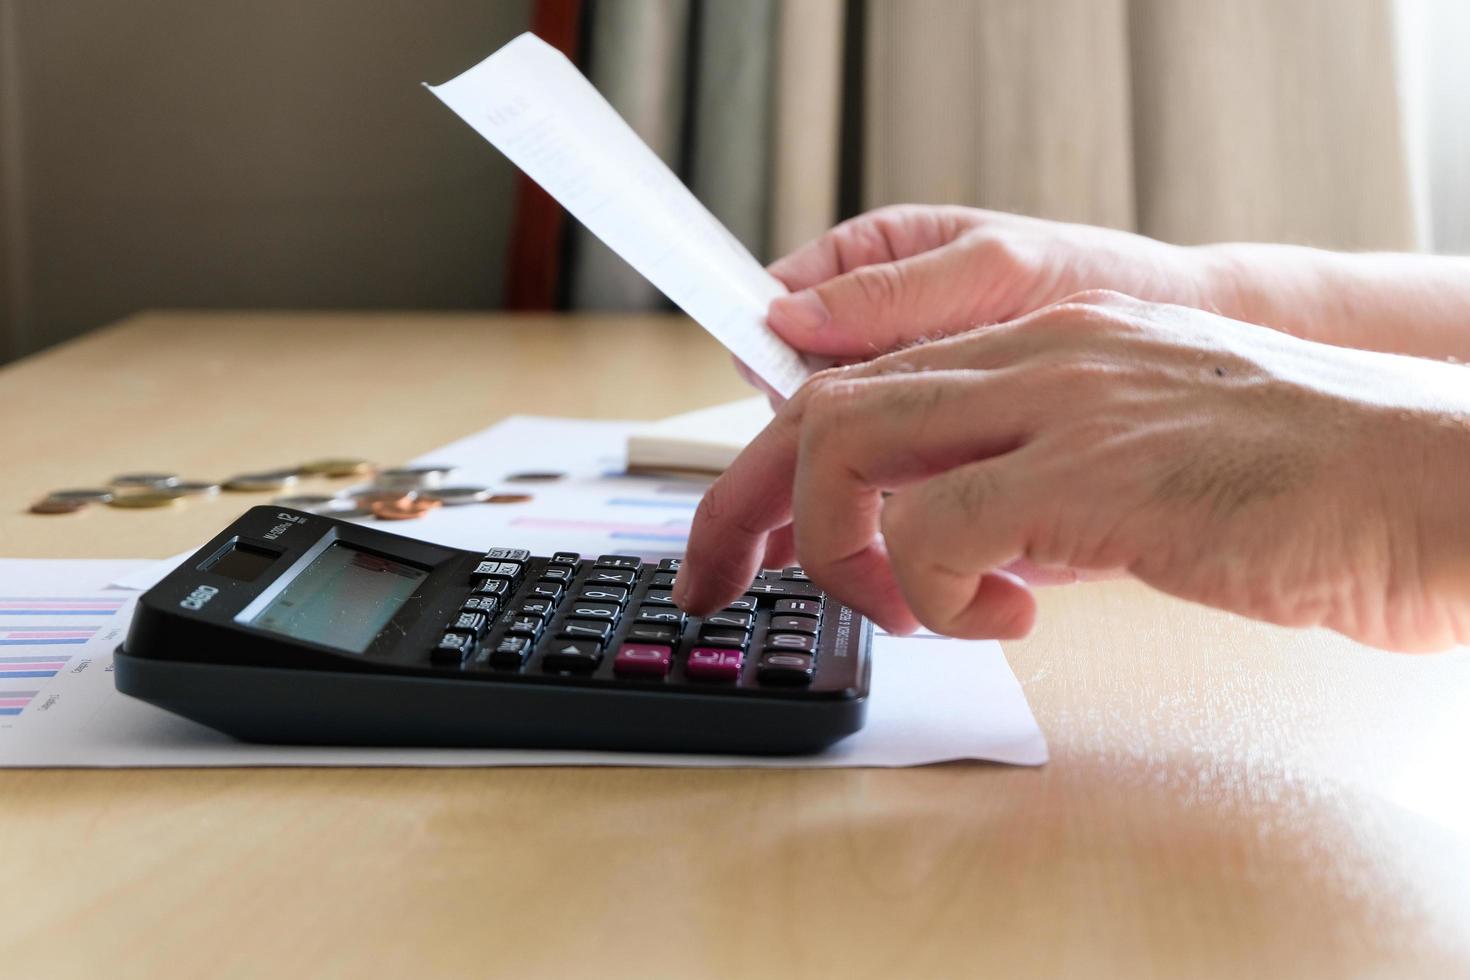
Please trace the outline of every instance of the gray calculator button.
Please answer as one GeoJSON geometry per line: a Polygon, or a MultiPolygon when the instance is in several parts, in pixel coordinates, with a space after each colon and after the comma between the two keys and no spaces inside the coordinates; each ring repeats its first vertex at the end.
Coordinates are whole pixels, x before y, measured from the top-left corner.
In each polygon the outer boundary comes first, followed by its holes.
{"type": "Polygon", "coordinates": [[[530,551],[523,549],[499,548],[492,548],[485,552],[484,559],[492,561],[506,561],[523,563],[529,560],[531,556],[530,551]]]}
{"type": "Polygon", "coordinates": [[[765,639],[765,650],[776,652],[814,653],[816,648],[816,640],[814,636],[792,633],[768,633],[765,639]]]}
{"type": "Polygon", "coordinates": [[[617,604],[578,601],[571,604],[566,613],[569,617],[612,621],[616,620],[621,609],[617,604]]]}

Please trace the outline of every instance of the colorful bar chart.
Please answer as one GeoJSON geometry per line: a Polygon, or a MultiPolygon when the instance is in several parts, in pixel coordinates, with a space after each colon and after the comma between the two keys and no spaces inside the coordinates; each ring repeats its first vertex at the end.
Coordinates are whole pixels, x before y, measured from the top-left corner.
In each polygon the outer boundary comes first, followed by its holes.
{"type": "Polygon", "coordinates": [[[123,597],[116,598],[45,596],[0,596],[0,716],[17,716],[23,713],[41,691],[9,687],[17,683],[43,681],[55,677],[69,666],[82,648],[108,626],[107,621],[123,610],[129,600],[123,597]]]}
{"type": "Polygon", "coordinates": [[[40,692],[35,690],[6,690],[0,689],[0,716],[10,716],[19,715],[40,692]]]}
{"type": "Polygon", "coordinates": [[[89,599],[74,597],[0,597],[0,617],[41,616],[53,617],[64,616],[109,617],[117,614],[125,605],[126,599],[89,599]]]}

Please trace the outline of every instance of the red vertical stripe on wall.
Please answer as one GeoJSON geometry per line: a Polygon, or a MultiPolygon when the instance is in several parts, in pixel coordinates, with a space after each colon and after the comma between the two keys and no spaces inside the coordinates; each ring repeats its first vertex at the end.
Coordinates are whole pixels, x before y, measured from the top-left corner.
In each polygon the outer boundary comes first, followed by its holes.
{"type": "MultiPolygon", "coordinates": [[[[562,255],[562,241],[566,219],[562,208],[543,190],[523,173],[517,173],[515,202],[506,271],[505,305],[507,309],[529,311],[555,308],[562,255]]],[[[583,0],[536,0],[532,16],[531,31],[576,62],[583,0]]]]}

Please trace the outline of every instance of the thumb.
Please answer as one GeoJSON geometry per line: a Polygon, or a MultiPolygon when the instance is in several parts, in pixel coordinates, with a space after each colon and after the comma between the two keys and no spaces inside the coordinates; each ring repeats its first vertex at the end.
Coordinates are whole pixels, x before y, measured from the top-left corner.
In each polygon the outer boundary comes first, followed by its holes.
{"type": "Polygon", "coordinates": [[[771,303],[767,321],[772,330],[798,350],[825,356],[866,358],[936,336],[967,329],[974,324],[978,295],[966,249],[951,245],[900,260],[861,267],[809,288],[777,298],[771,303]]]}

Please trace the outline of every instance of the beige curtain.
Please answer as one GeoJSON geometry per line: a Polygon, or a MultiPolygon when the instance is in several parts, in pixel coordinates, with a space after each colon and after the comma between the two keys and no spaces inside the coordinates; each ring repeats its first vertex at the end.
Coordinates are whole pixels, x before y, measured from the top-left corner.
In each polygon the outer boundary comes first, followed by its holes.
{"type": "Polygon", "coordinates": [[[1418,244],[1395,59],[1393,0],[867,0],[863,205],[906,201],[951,201],[1128,228],[1173,241],[1278,240],[1352,249],[1409,249],[1418,244]]]}

